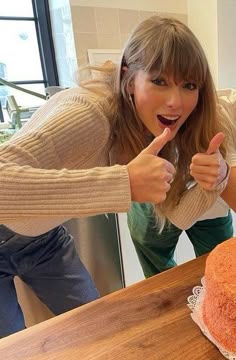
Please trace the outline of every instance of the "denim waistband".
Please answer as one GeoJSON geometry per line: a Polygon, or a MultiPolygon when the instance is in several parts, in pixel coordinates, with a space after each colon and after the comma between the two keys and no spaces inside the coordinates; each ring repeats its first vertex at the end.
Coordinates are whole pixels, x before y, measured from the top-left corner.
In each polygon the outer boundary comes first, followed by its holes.
{"type": "Polygon", "coordinates": [[[47,232],[40,235],[35,236],[35,237],[18,234],[7,227],[5,225],[1,224],[0,227],[0,246],[10,241],[23,241],[27,242],[28,241],[32,241],[30,242],[40,239],[49,238],[52,236],[62,228],[64,227],[61,225],[47,232]]]}

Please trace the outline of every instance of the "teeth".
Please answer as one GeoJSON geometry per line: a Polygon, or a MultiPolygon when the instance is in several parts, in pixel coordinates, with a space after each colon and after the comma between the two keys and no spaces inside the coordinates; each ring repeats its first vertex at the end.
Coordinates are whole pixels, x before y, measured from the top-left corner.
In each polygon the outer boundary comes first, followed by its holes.
{"type": "Polygon", "coordinates": [[[163,117],[168,120],[174,121],[178,119],[180,116],[175,117],[177,116],[174,117],[172,116],[167,116],[161,115],[163,117]]]}

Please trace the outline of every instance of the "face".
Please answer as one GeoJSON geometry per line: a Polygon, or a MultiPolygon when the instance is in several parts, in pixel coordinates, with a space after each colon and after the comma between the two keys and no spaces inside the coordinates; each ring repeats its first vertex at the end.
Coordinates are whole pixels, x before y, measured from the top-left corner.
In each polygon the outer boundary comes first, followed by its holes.
{"type": "Polygon", "coordinates": [[[170,129],[172,134],[172,139],[174,138],[179,129],[184,123],[197,105],[199,93],[197,86],[193,82],[185,81],[181,81],[176,84],[173,78],[162,75],[157,78],[153,77],[149,74],[139,69],[129,89],[131,96],[133,94],[136,111],[146,128],[155,136],[160,135],[167,126],[170,129]]]}

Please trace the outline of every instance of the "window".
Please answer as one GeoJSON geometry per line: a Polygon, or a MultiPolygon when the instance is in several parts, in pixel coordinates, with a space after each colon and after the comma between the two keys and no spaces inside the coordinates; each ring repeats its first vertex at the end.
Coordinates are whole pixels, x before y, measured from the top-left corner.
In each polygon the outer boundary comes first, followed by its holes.
{"type": "MultiPolygon", "coordinates": [[[[48,0],[1,0],[0,13],[0,77],[17,85],[38,93],[45,94],[45,87],[50,86],[59,85],[51,31],[49,11],[48,0]]],[[[5,108],[7,96],[14,95],[19,106],[34,107],[39,106],[44,100],[24,93],[4,85],[0,85],[0,107],[5,108]]],[[[0,111],[0,117],[4,118],[2,111],[0,111]]]]}

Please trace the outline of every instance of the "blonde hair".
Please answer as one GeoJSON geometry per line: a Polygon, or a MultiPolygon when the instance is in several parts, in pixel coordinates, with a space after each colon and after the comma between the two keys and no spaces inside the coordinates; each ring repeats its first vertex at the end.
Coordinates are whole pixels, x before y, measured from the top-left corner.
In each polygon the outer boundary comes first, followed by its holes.
{"type": "MultiPolygon", "coordinates": [[[[138,155],[141,150],[147,145],[147,140],[144,135],[144,126],[137,114],[129,94],[128,89],[138,70],[157,75],[164,74],[170,74],[177,81],[185,80],[196,83],[199,89],[199,99],[196,107],[171,142],[166,145],[160,155],[173,163],[176,169],[176,175],[166,199],[162,204],[156,205],[156,211],[158,216],[159,226],[162,230],[165,223],[164,209],[177,205],[183,193],[192,179],[189,173],[189,167],[193,154],[206,151],[210,141],[217,132],[225,130],[226,126],[222,127],[220,119],[223,115],[217,104],[216,92],[205,54],[198,40],[187,26],[175,19],[153,16],[139,24],[129,38],[123,51],[121,62],[118,67],[112,66],[108,69],[97,69],[106,73],[106,81],[114,95],[111,105],[112,130],[115,140],[119,145],[120,151],[131,154],[132,158],[138,155]],[[122,71],[124,66],[127,71],[122,71]]],[[[224,142],[220,148],[222,155],[226,156],[226,148],[224,142]]]]}

